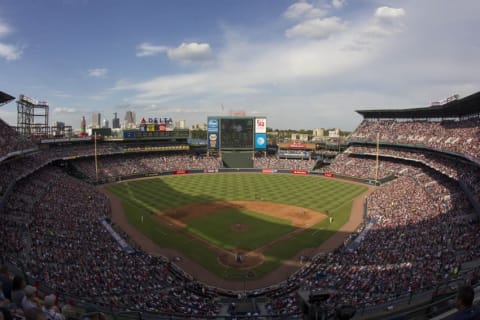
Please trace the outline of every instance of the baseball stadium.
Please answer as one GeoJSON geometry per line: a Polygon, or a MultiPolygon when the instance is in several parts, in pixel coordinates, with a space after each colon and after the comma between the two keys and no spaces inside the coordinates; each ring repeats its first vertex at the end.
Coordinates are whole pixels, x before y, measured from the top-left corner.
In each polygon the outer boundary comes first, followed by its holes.
{"type": "Polygon", "coordinates": [[[328,138],[320,144],[295,141],[272,143],[267,129],[268,116],[210,115],[206,120],[207,141],[192,141],[188,129],[177,128],[169,118],[142,119],[136,126],[115,131],[100,128],[87,135],[58,134],[58,128],[48,128],[48,104],[22,95],[17,98],[0,91],[1,105],[16,101],[19,119],[16,128],[0,119],[0,224],[3,288],[10,282],[8,312],[21,318],[22,301],[15,300],[20,290],[27,299],[34,297],[58,306],[67,319],[447,319],[454,311],[450,302],[465,284],[478,292],[480,269],[480,187],[480,91],[466,97],[453,96],[447,101],[426,107],[358,110],[363,119],[347,138],[328,138]],[[29,121],[35,112],[43,115],[45,121],[42,126],[29,121]],[[333,157],[325,148],[334,143],[333,157]]]}

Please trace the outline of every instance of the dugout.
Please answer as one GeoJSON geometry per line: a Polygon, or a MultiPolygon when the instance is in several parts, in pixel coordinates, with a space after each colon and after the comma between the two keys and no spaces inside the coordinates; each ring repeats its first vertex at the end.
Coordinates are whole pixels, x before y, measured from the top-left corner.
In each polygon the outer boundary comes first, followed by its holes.
{"type": "Polygon", "coordinates": [[[222,151],[221,154],[222,163],[224,168],[253,168],[254,166],[253,155],[252,151],[222,151]]]}

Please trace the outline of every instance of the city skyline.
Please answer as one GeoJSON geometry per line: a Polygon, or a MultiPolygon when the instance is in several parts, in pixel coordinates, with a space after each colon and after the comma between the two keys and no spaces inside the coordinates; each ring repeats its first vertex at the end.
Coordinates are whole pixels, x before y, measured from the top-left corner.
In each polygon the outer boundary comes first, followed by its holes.
{"type": "MultiPolygon", "coordinates": [[[[49,102],[51,110],[50,123],[61,121],[78,129],[83,115],[90,119],[93,112],[104,114],[111,123],[113,113],[124,114],[126,110],[135,111],[137,118],[166,117],[186,121],[187,126],[205,122],[208,115],[225,114],[230,110],[243,110],[249,115],[266,115],[272,128],[293,129],[326,127],[352,131],[360,122],[362,118],[353,111],[358,109],[427,107],[432,103],[458,93],[462,98],[480,90],[480,75],[472,71],[480,68],[480,47],[475,34],[480,25],[476,16],[480,9],[480,1],[468,0],[457,3],[445,0],[404,1],[372,0],[325,0],[297,1],[285,0],[233,1],[205,0],[119,2],[114,1],[60,0],[41,2],[30,0],[4,0],[0,5],[0,89],[16,97],[22,94],[38,100],[49,102]]],[[[12,102],[0,108],[0,117],[11,125],[16,125],[16,104],[12,102]]]]}

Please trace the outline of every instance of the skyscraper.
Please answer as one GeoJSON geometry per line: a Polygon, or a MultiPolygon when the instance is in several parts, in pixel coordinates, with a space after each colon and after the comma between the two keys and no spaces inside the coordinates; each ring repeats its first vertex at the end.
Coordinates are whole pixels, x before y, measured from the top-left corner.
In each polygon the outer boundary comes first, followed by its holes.
{"type": "Polygon", "coordinates": [[[101,126],[101,113],[93,113],[92,118],[92,128],[100,128],[101,126]]]}
{"type": "Polygon", "coordinates": [[[124,119],[124,127],[127,128],[131,128],[135,127],[135,113],[132,111],[126,111],[124,119]]]}
{"type": "Polygon", "coordinates": [[[117,114],[115,111],[114,116],[114,117],[112,121],[112,127],[113,129],[117,129],[120,128],[120,120],[117,116],[117,114]]]}
{"type": "Polygon", "coordinates": [[[80,123],[81,136],[85,136],[86,134],[86,123],[85,116],[82,116],[81,125],[80,123]]]}
{"type": "Polygon", "coordinates": [[[186,121],[184,120],[179,120],[175,121],[175,128],[181,129],[185,129],[186,125],[186,121]]]}

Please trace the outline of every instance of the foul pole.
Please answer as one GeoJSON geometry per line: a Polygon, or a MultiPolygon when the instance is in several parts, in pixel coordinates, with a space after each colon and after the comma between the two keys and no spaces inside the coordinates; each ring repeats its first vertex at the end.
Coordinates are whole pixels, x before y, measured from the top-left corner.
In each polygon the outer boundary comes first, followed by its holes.
{"type": "Polygon", "coordinates": [[[95,167],[96,179],[98,182],[98,169],[97,152],[97,136],[95,132],[94,137],[94,151],[95,163],[95,167]]]}
{"type": "Polygon", "coordinates": [[[378,177],[379,161],[379,134],[377,131],[376,144],[376,156],[375,177],[375,181],[378,181],[378,177]]]}

